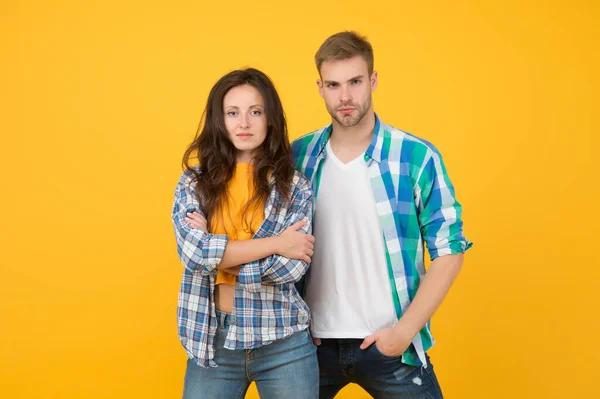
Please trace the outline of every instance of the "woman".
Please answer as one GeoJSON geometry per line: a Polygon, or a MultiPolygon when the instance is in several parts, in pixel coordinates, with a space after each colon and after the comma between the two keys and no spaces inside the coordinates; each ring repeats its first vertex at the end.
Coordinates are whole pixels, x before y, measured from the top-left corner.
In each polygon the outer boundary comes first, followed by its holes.
{"type": "Polygon", "coordinates": [[[243,398],[250,382],[255,381],[261,398],[318,398],[318,365],[315,347],[308,333],[310,311],[295,287],[309,266],[315,238],[309,234],[313,195],[308,180],[293,168],[285,118],[281,101],[270,79],[256,68],[232,71],[220,79],[210,91],[205,111],[205,120],[196,138],[186,151],[183,160],[185,170],[176,189],[172,216],[180,259],[185,267],[179,296],[178,311],[179,337],[189,357],[185,379],[184,398],[243,398]],[[190,161],[195,154],[199,166],[191,166],[190,161]]]}

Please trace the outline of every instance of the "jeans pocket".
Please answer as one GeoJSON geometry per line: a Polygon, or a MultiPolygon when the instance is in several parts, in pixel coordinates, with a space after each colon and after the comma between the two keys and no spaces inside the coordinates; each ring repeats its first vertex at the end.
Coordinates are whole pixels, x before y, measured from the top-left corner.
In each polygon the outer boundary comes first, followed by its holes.
{"type": "Polygon", "coordinates": [[[390,356],[382,353],[378,347],[376,342],[375,342],[369,347],[373,348],[376,353],[381,357],[382,357],[386,359],[397,359],[401,358],[402,355],[394,356],[390,356]]]}
{"type": "Polygon", "coordinates": [[[317,348],[308,329],[304,329],[306,330],[297,331],[299,332],[295,333],[301,335],[303,345],[307,345],[316,352],[317,348]]]}

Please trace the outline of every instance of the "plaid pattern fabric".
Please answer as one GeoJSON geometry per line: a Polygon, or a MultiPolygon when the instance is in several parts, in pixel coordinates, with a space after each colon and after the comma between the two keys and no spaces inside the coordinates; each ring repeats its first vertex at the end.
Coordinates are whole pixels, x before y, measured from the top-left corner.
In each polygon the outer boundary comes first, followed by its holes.
{"type": "MultiPolygon", "coordinates": [[[[178,318],[179,338],[189,357],[202,367],[215,367],[214,356],[214,339],[217,326],[214,301],[215,278],[228,241],[227,236],[207,233],[199,229],[193,229],[185,220],[187,212],[202,212],[191,184],[193,174],[184,172],[175,190],[172,217],[179,256],[184,268],[178,302],[178,318]]],[[[236,284],[232,321],[225,344],[226,349],[251,349],[266,345],[307,328],[310,320],[309,309],[294,286],[305,273],[309,266],[306,262],[286,258],[279,255],[272,255],[263,259],[242,265],[236,284]]],[[[313,195],[310,183],[301,173],[296,172],[293,178],[290,201],[286,201],[277,190],[272,190],[265,207],[265,220],[253,238],[263,238],[278,235],[291,225],[306,217],[312,221],[313,205],[313,195]]],[[[310,222],[300,230],[309,234],[312,230],[310,222]]]]}
{"type": "MultiPolygon", "coordinates": [[[[376,115],[376,123],[372,140],[364,156],[368,165],[370,182],[374,194],[385,246],[389,274],[397,316],[401,317],[412,301],[425,274],[424,261],[424,241],[432,260],[443,255],[463,253],[473,245],[463,237],[461,214],[462,209],[455,197],[455,192],[439,152],[433,145],[408,133],[383,124],[376,115]]],[[[295,140],[292,146],[295,167],[311,179],[316,198],[318,198],[321,165],[326,156],[325,148],[332,130],[332,124],[295,140]]],[[[426,364],[425,352],[434,344],[429,321],[416,337],[403,356],[403,363],[417,366],[426,364]]],[[[325,220],[326,216],[321,215],[319,220],[325,220]]]]}

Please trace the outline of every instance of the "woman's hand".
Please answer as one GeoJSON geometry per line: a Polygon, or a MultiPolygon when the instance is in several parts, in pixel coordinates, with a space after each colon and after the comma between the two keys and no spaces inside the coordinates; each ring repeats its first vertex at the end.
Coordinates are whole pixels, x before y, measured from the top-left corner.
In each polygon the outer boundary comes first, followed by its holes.
{"type": "Polygon", "coordinates": [[[278,254],[287,258],[302,260],[310,264],[313,253],[315,237],[313,236],[299,231],[297,231],[308,223],[308,219],[305,218],[286,229],[278,238],[277,252],[278,254]]]}
{"type": "Polygon", "coordinates": [[[200,213],[196,211],[188,213],[187,212],[186,222],[189,223],[192,228],[197,229],[201,229],[203,232],[208,233],[208,227],[206,218],[200,213]]]}

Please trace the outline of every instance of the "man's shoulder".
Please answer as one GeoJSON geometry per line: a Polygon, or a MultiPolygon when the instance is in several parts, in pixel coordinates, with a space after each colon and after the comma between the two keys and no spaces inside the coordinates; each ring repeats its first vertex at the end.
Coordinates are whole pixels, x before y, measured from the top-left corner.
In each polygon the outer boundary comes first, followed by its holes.
{"type": "Polygon", "coordinates": [[[326,126],[319,129],[313,131],[309,133],[303,135],[296,139],[292,143],[292,150],[294,158],[298,157],[300,155],[304,155],[311,152],[311,151],[322,136],[325,132],[329,126],[326,126]]]}
{"type": "Polygon", "coordinates": [[[437,148],[430,142],[420,137],[406,131],[399,129],[387,124],[383,124],[384,135],[388,136],[388,140],[390,147],[390,155],[395,154],[405,159],[407,158],[401,155],[411,155],[408,159],[422,159],[433,154],[439,154],[437,148]],[[414,157],[416,155],[420,155],[422,156],[414,157]]]}

